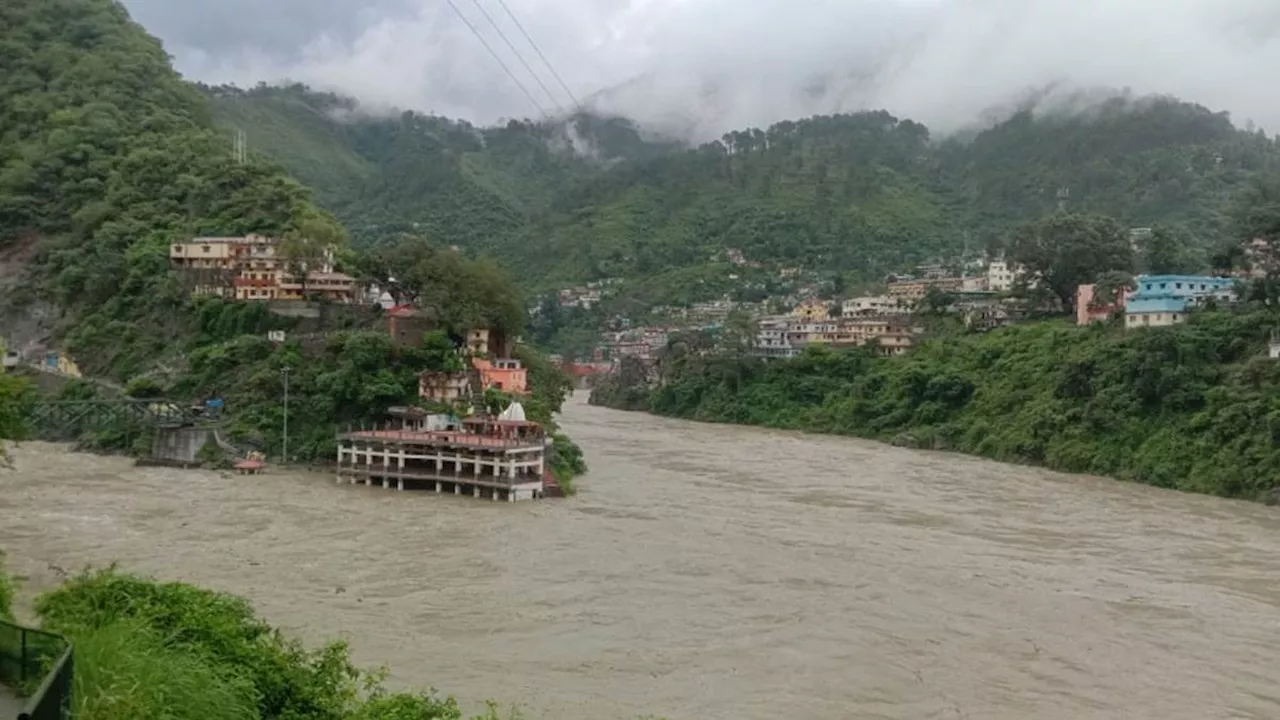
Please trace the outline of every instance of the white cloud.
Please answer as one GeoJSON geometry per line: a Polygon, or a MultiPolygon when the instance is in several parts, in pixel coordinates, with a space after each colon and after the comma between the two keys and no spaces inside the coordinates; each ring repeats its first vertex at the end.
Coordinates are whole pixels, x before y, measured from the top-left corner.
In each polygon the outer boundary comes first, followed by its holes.
{"type": "MultiPolygon", "coordinates": [[[[942,130],[954,128],[1023,92],[1057,81],[1085,87],[1127,87],[1138,93],[1166,93],[1232,112],[1237,121],[1253,120],[1272,131],[1280,131],[1280,100],[1273,77],[1280,64],[1280,1],[1257,0],[506,0],[576,95],[600,107],[706,138],[728,129],[814,113],[882,108],[942,130]]],[[[209,81],[297,80],[351,94],[370,104],[417,108],[488,123],[507,116],[537,116],[535,110],[444,0],[324,0],[312,4],[272,36],[281,13],[228,19],[231,3],[201,3],[159,14],[159,0],[126,0],[144,24],[167,40],[185,73],[209,81]],[[210,28],[230,19],[253,26],[235,43],[216,41],[183,25],[210,28]]],[[[533,94],[542,94],[470,0],[453,0],[533,94]]],[[[538,71],[544,69],[495,0],[479,0],[538,71]]],[[[568,99],[548,74],[543,80],[566,106],[568,99]]]]}

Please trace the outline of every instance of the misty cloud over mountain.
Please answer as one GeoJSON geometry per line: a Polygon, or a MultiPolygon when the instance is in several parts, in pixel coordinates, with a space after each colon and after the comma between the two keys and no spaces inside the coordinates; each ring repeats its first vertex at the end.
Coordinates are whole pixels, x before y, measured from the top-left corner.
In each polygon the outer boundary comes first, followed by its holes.
{"type": "MultiPolygon", "coordinates": [[[[944,131],[969,124],[988,111],[1043,86],[1128,88],[1137,93],[1166,93],[1232,113],[1238,124],[1251,120],[1273,132],[1280,131],[1280,99],[1273,76],[1280,65],[1280,3],[1275,0],[649,0],[505,0],[578,98],[598,110],[628,115],[646,125],[702,139],[735,128],[817,113],[883,108],[944,131]]],[[[180,70],[196,80],[241,84],[294,80],[352,95],[373,107],[406,107],[488,123],[507,117],[535,117],[540,114],[444,0],[124,0],[136,19],[165,41],[180,70]]],[[[547,111],[572,105],[495,0],[453,0],[547,111]],[[516,60],[477,7],[480,2],[554,93],[551,100],[516,60]]]]}

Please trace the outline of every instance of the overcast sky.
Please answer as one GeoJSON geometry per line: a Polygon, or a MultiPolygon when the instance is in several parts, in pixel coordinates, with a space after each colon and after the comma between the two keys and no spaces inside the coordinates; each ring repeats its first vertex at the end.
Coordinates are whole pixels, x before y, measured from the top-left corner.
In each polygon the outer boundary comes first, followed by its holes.
{"type": "MultiPolygon", "coordinates": [[[[1280,131],[1280,0],[504,0],[579,100],[668,129],[686,130],[703,140],[730,129],[816,113],[883,108],[943,131],[973,122],[983,111],[1050,82],[1134,89],[1138,93],[1169,93],[1231,113],[1239,125],[1250,119],[1273,132],[1280,131]]],[[[445,0],[123,0],[137,20],[162,39],[184,73],[194,79],[245,85],[289,79],[350,94],[373,106],[407,107],[489,123],[505,117],[539,117],[538,112],[445,0]]],[[[545,108],[571,104],[496,0],[452,0],[545,108]],[[556,97],[549,100],[489,24],[477,4],[487,10],[556,97]]]]}

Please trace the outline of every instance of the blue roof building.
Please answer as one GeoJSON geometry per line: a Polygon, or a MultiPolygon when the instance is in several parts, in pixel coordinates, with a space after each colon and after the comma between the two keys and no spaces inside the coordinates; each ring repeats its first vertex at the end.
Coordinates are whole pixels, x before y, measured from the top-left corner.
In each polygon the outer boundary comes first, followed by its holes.
{"type": "Polygon", "coordinates": [[[1128,297],[1125,308],[1126,318],[1126,327],[1155,326],[1173,325],[1184,321],[1189,311],[1204,304],[1210,298],[1220,302],[1234,301],[1233,279],[1207,276],[1173,275],[1142,275],[1137,278],[1137,289],[1128,297]]]}

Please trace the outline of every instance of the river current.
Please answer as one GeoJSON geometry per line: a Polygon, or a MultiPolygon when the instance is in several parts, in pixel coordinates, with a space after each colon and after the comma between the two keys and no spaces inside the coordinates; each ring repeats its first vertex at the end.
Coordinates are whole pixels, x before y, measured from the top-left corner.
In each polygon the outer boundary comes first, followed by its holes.
{"type": "Polygon", "coordinates": [[[91,562],[247,595],[267,619],[310,642],[347,637],[359,664],[390,666],[394,685],[438,686],[474,709],[485,697],[520,706],[527,717],[577,720],[662,715],[674,720],[1137,718],[1280,718],[1280,512],[1270,508],[849,439],[685,422],[586,406],[580,393],[566,408],[561,423],[582,447],[592,468],[574,499],[511,504],[344,485],[317,474],[249,476],[135,467],[127,460],[70,453],[63,447],[30,443],[13,448],[14,470],[0,470],[0,544],[30,595],[91,562]]]}

